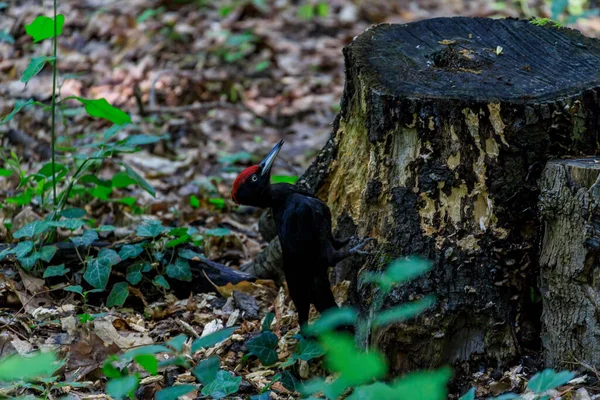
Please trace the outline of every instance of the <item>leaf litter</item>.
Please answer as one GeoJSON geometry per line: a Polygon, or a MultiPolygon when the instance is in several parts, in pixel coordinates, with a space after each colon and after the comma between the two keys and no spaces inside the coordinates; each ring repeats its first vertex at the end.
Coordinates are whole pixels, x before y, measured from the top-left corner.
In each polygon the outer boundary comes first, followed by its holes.
{"type": "MultiPolygon", "coordinates": [[[[301,10],[290,1],[193,2],[143,1],[111,2],[59,0],[59,13],[65,16],[64,32],[59,41],[60,97],[104,98],[128,113],[134,121],[115,134],[118,141],[145,134],[132,145],[143,150],[107,160],[97,178],[109,181],[122,170],[118,161],[126,161],[154,187],[155,195],[127,184],[112,189],[111,203],[97,199],[79,206],[100,225],[116,228],[86,235],[91,239],[136,246],[132,237],[149,215],[166,227],[192,226],[203,233],[203,256],[234,268],[253,259],[265,245],[258,231],[259,212],[234,206],[229,197],[231,183],[241,169],[258,159],[279,139],[285,138],[287,150],[275,166],[275,174],[290,182],[302,173],[328,138],[330,126],[338,110],[344,82],[342,48],[371,24],[382,22],[404,23],[442,15],[519,16],[519,11],[510,5],[500,12],[490,0],[463,3],[417,1],[406,7],[385,1],[355,2],[340,0],[328,2],[327,12],[301,10]]],[[[247,342],[264,330],[262,322],[269,311],[275,314],[269,346],[277,346],[276,363],[285,363],[296,349],[296,318],[285,289],[266,279],[219,285],[212,282],[208,293],[190,293],[180,300],[166,290],[164,297],[148,302],[145,292],[129,285],[130,297],[124,306],[105,308],[101,295],[91,292],[89,303],[84,303],[77,291],[63,292],[64,282],[54,276],[45,281],[20,269],[17,273],[9,258],[0,261],[3,271],[0,293],[5,308],[0,312],[0,356],[50,348],[67,361],[62,372],[65,381],[80,383],[56,389],[54,395],[69,393],[70,398],[84,398],[104,392],[101,369],[107,357],[151,344],[168,342],[182,334],[196,340],[223,328],[239,326],[230,338],[193,354],[194,362],[218,356],[224,369],[219,381],[241,378],[239,397],[254,395],[271,383],[276,371],[262,366],[256,359],[245,359],[247,342]]],[[[16,100],[47,100],[51,92],[51,73],[47,67],[25,85],[19,79],[33,57],[47,57],[49,41],[29,48],[23,25],[49,10],[38,1],[8,1],[0,25],[0,115],[5,116],[13,109],[16,100]]],[[[15,151],[25,171],[36,171],[49,160],[49,114],[41,109],[23,109],[8,123],[0,126],[1,147],[15,151]]],[[[82,110],[83,106],[108,107],[104,104],[69,103],[57,132],[65,147],[85,149],[108,128],[106,121],[92,120],[82,110]]],[[[14,176],[0,174],[0,241],[7,243],[13,232],[42,217],[34,208],[5,205],[4,200],[16,192],[19,182],[14,176]]],[[[479,396],[496,395],[506,391],[523,391],[532,372],[526,363],[504,372],[484,371],[472,376],[479,396]]],[[[141,370],[141,398],[150,398],[166,384],[195,384],[195,377],[170,365],[153,377],[141,370]]],[[[593,37],[600,33],[600,19],[592,17],[576,27],[593,37]]],[[[299,373],[304,378],[322,373],[320,363],[302,361],[299,373]]],[[[280,382],[271,384],[273,400],[297,397],[280,382]]],[[[342,281],[333,290],[340,303],[347,299],[348,282],[342,281]]],[[[80,227],[74,232],[59,230],[59,239],[75,238],[90,231],[80,227]]],[[[580,378],[569,387],[581,398],[588,396],[580,378]]],[[[15,396],[27,392],[22,387],[2,395],[15,396]]],[[[121,114],[118,123],[128,122],[121,114]]],[[[128,248],[134,255],[140,249],[128,248]]]]}

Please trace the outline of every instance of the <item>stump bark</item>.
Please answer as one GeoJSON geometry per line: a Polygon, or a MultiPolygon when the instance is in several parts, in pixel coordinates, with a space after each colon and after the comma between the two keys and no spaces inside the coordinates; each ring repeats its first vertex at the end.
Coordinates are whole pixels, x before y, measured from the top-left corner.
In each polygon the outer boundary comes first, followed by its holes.
{"type": "MultiPolygon", "coordinates": [[[[378,255],[370,258],[361,271],[382,269],[393,258],[414,254],[433,260],[435,268],[425,277],[394,291],[386,300],[387,307],[432,293],[438,297],[436,308],[414,321],[393,326],[376,334],[374,341],[390,358],[392,368],[398,371],[434,367],[449,363],[466,367],[502,366],[518,357],[524,348],[539,350],[541,303],[532,301],[537,285],[541,225],[537,210],[539,190],[537,184],[545,164],[551,158],[597,154],[600,119],[600,42],[569,29],[534,25],[527,21],[459,17],[434,19],[403,25],[379,25],[364,32],[345,48],[346,81],[341,110],[334,124],[331,138],[298,184],[325,200],[331,209],[338,238],[353,235],[376,237],[380,244],[378,255]]],[[[355,281],[355,302],[367,311],[372,289],[355,281]]]]}
{"type": "Polygon", "coordinates": [[[540,257],[540,290],[543,302],[542,325],[542,339],[546,366],[557,368],[573,368],[583,364],[596,368],[600,366],[600,268],[599,260],[600,240],[600,159],[583,159],[579,160],[565,160],[549,162],[543,172],[540,182],[540,209],[544,224],[544,232],[540,257]]]}

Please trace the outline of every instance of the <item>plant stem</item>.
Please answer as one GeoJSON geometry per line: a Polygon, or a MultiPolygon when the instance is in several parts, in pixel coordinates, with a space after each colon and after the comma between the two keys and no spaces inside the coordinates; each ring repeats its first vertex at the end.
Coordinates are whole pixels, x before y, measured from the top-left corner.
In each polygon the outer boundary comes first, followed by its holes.
{"type": "Polygon", "coordinates": [[[51,106],[51,152],[52,172],[53,194],[53,206],[56,207],[57,194],[56,185],[57,187],[55,171],[55,122],[56,100],[57,67],[57,0],[54,0],[53,9],[54,7],[54,26],[53,49],[53,54],[54,58],[53,65],[53,82],[51,106]]]}

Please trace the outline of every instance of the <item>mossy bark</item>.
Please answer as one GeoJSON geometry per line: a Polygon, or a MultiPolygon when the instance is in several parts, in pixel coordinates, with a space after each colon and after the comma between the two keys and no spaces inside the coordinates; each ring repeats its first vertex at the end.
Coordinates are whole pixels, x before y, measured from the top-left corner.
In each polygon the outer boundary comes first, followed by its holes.
{"type": "Polygon", "coordinates": [[[574,369],[574,365],[587,365],[594,368],[600,367],[600,185],[600,164],[595,159],[552,161],[548,163],[540,180],[540,208],[544,223],[544,233],[540,258],[540,289],[543,302],[542,325],[542,337],[546,367],[574,369]]]}
{"type": "MultiPolygon", "coordinates": [[[[501,366],[521,355],[523,347],[539,348],[540,303],[535,302],[541,226],[537,210],[538,180],[546,162],[553,157],[597,154],[600,119],[599,87],[600,43],[571,30],[535,26],[526,21],[459,18],[441,18],[404,25],[379,25],[364,32],[345,49],[346,81],[341,110],[328,143],[298,184],[318,195],[331,209],[339,238],[351,235],[376,237],[380,243],[378,255],[371,257],[361,271],[381,269],[390,259],[414,254],[433,260],[435,268],[425,277],[396,290],[386,299],[386,307],[434,293],[438,299],[436,308],[417,320],[393,326],[376,334],[374,343],[388,355],[395,371],[434,367],[449,363],[466,367],[501,366]],[[567,66],[557,56],[568,57],[571,68],[570,73],[562,75],[567,66]]],[[[356,302],[366,311],[372,294],[371,287],[361,286],[355,278],[356,302]]]]}

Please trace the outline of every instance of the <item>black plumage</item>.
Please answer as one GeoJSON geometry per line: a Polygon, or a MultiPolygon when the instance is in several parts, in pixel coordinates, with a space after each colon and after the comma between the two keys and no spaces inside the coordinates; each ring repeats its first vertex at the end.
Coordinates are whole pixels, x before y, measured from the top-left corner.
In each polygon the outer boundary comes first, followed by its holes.
{"type": "Polygon", "coordinates": [[[308,319],[310,304],[314,305],[319,312],[336,306],[328,276],[328,269],[350,254],[363,253],[360,249],[368,240],[349,250],[341,250],[350,240],[337,240],[332,233],[331,213],[327,205],[318,198],[300,192],[292,185],[283,183],[270,185],[270,169],[284,141],[280,141],[260,164],[248,168],[239,175],[233,185],[232,196],[235,203],[265,208],[272,208],[275,223],[282,250],[284,272],[290,294],[298,313],[298,320],[301,327],[308,319]]]}

